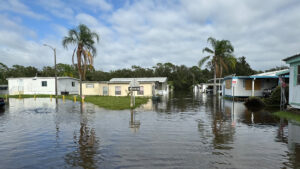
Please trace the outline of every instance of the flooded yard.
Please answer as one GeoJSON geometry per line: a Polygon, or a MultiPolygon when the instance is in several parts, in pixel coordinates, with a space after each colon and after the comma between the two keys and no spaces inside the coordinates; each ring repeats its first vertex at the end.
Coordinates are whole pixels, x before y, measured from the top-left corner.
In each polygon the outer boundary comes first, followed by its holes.
{"type": "Polygon", "coordinates": [[[242,102],[234,102],[204,94],[195,95],[191,94],[174,93],[164,98],[158,103],[149,102],[133,112],[129,110],[113,111],[100,108],[92,104],[86,103],[81,107],[79,103],[59,100],[58,104],[48,98],[28,99],[10,99],[9,104],[0,113],[0,168],[131,168],[235,168],[300,168],[300,124],[276,117],[267,111],[253,112],[246,109],[242,102]]]}

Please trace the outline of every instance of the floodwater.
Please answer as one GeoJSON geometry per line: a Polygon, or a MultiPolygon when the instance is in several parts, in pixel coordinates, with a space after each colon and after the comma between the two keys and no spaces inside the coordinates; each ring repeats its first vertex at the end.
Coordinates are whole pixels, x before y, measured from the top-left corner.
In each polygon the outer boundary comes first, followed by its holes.
{"type": "Polygon", "coordinates": [[[103,109],[85,102],[82,108],[79,103],[59,100],[58,104],[48,98],[30,99],[10,99],[10,104],[6,106],[4,110],[0,110],[0,168],[6,169],[15,168],[118,168],[192,168],[235,168],[239,169],[248,168],[300,168],[300,125],[295,122],[290,122],[276,117],[266,111],[254,112],[248,111],[241,102],[234,102],[207,95],[201,95],[174,93],[165,98],[160,103],[148,103],[132,112],[130,110],[114,111],[103,109]]]}

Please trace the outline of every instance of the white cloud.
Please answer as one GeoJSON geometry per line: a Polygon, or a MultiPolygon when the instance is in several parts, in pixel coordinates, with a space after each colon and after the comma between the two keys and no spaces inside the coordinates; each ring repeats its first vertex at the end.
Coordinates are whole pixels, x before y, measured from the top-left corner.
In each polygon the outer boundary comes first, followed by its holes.
{"type": "Polygon", "coordinates": [[[49,18],[41,14],[35,13],[25,5],[17,0],[2,0],[4,1],[0,1],[0,11],[9,11],[21,14],[37,19],[47,19],[49,18]]]}
{"type": "Polygon", "coordinates": [[[94,9],[100,8],[101,10],[108,11],[112,9],[112,5],[106,2],[106,0],[86,0],[85,3],[89,5],[93,6],[94,9]]]}
{"type": "MultiPolygon", "coordinates": [[[[80,23],[86,24],[94,31],[100,34],[100,43],[96,45],[98,52],[95,62],[96,69],[108,70],[129,67],[135,65],[150,67],[159,62],[171,62],[175,64],[184,64],[188,66],[196,65],[197,61],[203,57],[202,49],[207,46],[206,39],[211,36],[220,39],[226,39],[231,41],[235,48],[235,53],[237,57],[245,56],[253,68],[263,70],[284,64],[281,59],[299,52],[300,22],[298,22],[300,18],[300,2],[293,0],[283,1],[279,0],[255,1],[224,0],[206,1],[202,0],[186,1],[134,1],[114,11],[112,5],[103,0],[99,1],[90,0],[86,2],[96,11],[102,10],[111,12],[99,12],[91,13],[79,8],[69,7],[69,12],[64,11],[67,5],[58,0],[49,4],[49,11],[53,11],[75,26],[80,23]]],[[[24,35],[24,29],[34,36],[35,32],[19,25],[23,23],[16,18],[8,20],[6,15],[0,15],[0,19],[7,18],[1,24],[0,51],[18,60],[6,59],[7,63],[12,64],[16,63],[23,64],[43,65],[47,63],[40,59],[33,59],[38,58],[42,55],[47,58],[51,58],[51,52],[40,48],[41,42],[50,43],[58,48],[59,62],[71,63],[72,50],[66,50],[62,48],[61,43],[62,38],[70,27],[61,23],[51,23],[51,27],[57,31],[58,35],[47,36],[37,41],[29,41],[24,35]],[[29,55],[33,58],[28,59],[29,55]]],[[[1,60],[5,59],[0,55],[1,60]]]]}
{"type": "Polygon", "coordinates": [[[51,13],[52,15],[57,17],[66,19],[71,20],[73,19],[74,12],[72,8],[70,6],[71,2],[68,4],[64,2],[66,1],[58,0],[50,0],[52,1],[39,0],[38,3],[41,7],[51,13]]]}
{"type": "Polygon", "coordinates": [[[83,13],[79,13],[75,18],[78,23],[80,23],[85,24],[90,26],[94,26],[98,25],[98,22],[96,18],[90,15],[83,13]]]}

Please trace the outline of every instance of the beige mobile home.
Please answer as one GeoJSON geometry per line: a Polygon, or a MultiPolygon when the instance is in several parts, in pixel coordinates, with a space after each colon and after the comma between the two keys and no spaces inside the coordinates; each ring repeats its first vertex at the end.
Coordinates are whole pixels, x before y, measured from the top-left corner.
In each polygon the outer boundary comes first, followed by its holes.
{"type": "Polygon", "coordinates": [[[82,94],[85,95],[94,95],[107,96],[108,94],[108,82],[106,81],[85,81],[83,82],[82,83],[82,94]]]}
{"type": "Polygon", "coordinates": [[[119,96],[127,96],[129,95],[129,91],[128,89],[130,85],[130,82],[134,79],[138,82],[139,82],[140,91],[136,91],[134,92],[135,96],[146,96],[163,95],[167,94],[169,90],[166,77],[151,77],[149,78],[114,78],[107,82],[108,81],[102,81],[98,82],[94,81],[86,81],[82,83],[82,87],[83,95],[98,95],[119,96]]]}
{"type": "Polygon", "coordinates": [[[121,96],[128,95],[128,91],[129,83],[134,79],[140,83],[141,91],[136,93],[137,96],[148,96],[161,95],[165,95],[169,93],[169,87],[167,81],[167,77],[147,77],[143,78],[114,78],[109,81],[109,95],[114,96],[123,95],[121,96]],[[122,92],[121,93],[121,94],[118,93],[122,92]]]}
{"type": "MultiPolygon", "coordinates": [[[[127,96],[129,95],[129,91],[128,89],[130,85],[128,84],[131,82],[117,81],[110,81],[109,84],[109,96],[127,96]]],[[[155,82],[144,82],[140,81],[140,91],[135,91],[134,94],[136,96],[153,96],[155,92],[155,82]]]]}

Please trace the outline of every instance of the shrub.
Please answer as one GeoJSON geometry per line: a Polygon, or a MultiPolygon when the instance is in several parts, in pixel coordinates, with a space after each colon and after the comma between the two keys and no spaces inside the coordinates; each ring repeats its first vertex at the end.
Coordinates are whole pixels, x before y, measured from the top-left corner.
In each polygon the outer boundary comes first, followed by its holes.
{"type": "MultiPolygon", "coordinates": [[[[280,106],[281,96],[281,88],[279,85],[272,93],[270,97],[263,100],[265,104],[270,105],[276,105],[280,106]]],[[[289,91],[289,87],[288,86],[285,88],[286,92],[286,99],[288,100],[289,91]]]]}

